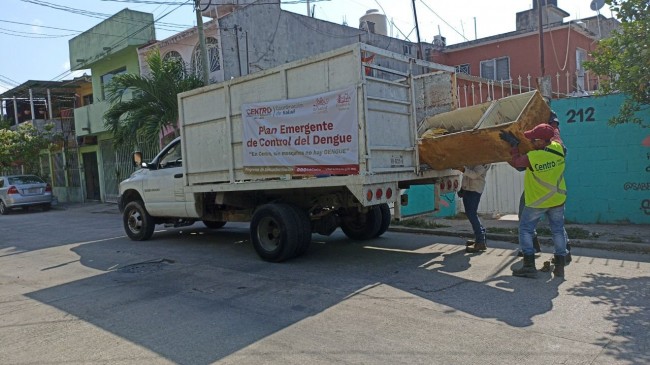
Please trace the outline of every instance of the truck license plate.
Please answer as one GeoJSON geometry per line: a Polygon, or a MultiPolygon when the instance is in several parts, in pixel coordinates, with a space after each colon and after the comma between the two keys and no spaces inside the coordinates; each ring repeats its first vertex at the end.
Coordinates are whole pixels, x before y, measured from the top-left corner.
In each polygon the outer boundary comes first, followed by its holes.
{"type": "Polygon", "coordinates": [[[404,165],[404,159],[402,155],[392,155],[391,158],[391,167],[403,167],[404,165]]]}

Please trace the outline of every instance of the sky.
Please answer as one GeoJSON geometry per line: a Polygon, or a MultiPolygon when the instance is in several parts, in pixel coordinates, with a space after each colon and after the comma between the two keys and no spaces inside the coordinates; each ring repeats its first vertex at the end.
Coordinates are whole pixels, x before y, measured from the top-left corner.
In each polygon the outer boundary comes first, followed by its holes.
{"type": "MultiPolygon", "coordinates": [[[[196,18],[190,0],[0,0],[0,94],[28,80],[67,80],[79,75],[70,73],[68,40],[98,24],[108,17],[125,8],[152,13],[156,21],[156,37],[160,40],[196,25],[196,18]]],[[[441,34],[449,45],[477,38],[482,38],[515,30],[516,13],[532,8],[532,0],[415,0],[416,12],[422,41],[431,42],[436,34],[441,34]]],[[[349,26],[358,27],[360,17],[371,8],[387,15],[389,21],[388,34],[415,42],[416,38],[412,0],[310,0],[309,5],[316,18],[340,24],[345,21],[349,26]]],[[[591,0],[557,0],[558,7],[571,14],[565,21],[595,16],[599,13],[590,9],[591,0]]],[[[308,10],[308,0],[282,0],[282,9],[305,15],[308,10]]],[[[599,12],[606,17],[613,16],[605,5],[599,12]]]]}

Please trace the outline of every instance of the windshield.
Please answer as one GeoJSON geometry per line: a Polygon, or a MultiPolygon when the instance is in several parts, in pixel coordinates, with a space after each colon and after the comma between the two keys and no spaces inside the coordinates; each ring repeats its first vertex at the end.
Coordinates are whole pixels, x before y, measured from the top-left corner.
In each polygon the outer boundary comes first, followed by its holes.
{"type": "Polygon", "coordinates": [[[8,180],[9,184],[13,185],[32,184],[44,183],[44,181],[40,178],[36,176],[32,175],[24,175],[20,176],[13,176],[8,178],[8,180]]]}

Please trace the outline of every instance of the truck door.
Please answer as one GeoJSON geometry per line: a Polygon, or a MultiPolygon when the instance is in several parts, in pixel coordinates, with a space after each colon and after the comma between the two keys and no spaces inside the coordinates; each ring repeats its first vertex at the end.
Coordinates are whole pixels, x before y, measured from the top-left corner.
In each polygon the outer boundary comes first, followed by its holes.
{"type": "Polygon", "coordinates": [[[145,202],[147,209],[152,216],[181,217],[187,217],[185,206],[184,184],[180,140],[177,143],[169,145],[157,159],[152,162],[157,165],[149,170],[150,176],[144,182],[144,186],[145,202]]]}

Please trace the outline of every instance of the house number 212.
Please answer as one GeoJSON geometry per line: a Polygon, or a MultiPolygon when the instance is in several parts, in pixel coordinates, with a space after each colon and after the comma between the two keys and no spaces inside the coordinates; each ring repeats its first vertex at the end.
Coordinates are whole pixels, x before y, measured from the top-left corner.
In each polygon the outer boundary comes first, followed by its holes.
{"type": "Polygon", "coordinates": [[[567,123],[583,122],[594,122],[595,120],[594,115],[596,110],[592,107],[589,107],[585,109],[579,109],[575,110],[573,109],[569,109],[566,114],[569,118],[568,117],[567,123]]]}

